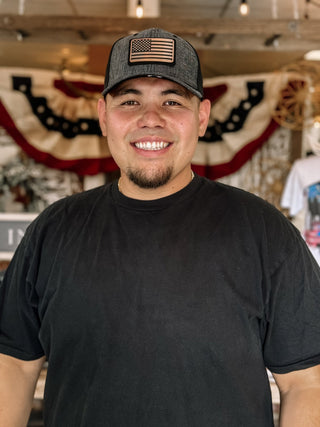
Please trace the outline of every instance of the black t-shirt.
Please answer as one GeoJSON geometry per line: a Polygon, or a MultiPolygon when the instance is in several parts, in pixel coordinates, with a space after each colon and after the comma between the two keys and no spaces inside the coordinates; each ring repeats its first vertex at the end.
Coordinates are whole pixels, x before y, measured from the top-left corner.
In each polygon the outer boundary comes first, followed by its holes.
{"type": "Polygon", "coordinates": [[[269,427],[273,425],[270,389],[265,367],[279,374],[320,364],[320,271],[299,233],[274,207],[248,193],[196,176],[189,185],[174,195],[153,201],[133,200],[120,194],[115,183],[63,199],[50,206],[30,226],[9,267],[1,288],[0,351],[18,358],[29,360],[45,355],[49,362],[45,396],[45,425],[52,427],[212,427],[269,427]]]}

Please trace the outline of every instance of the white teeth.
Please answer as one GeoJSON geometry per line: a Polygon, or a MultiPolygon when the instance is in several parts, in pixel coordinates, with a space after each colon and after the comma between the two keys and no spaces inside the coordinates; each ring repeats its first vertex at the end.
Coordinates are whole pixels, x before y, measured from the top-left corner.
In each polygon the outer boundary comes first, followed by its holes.
{"type": "Polygon", "coordinates": [[[144,150],[154,151],[159,150],[166,148],[169,144],[168,142],[160,141],[148,141],[146,142],[137,142],[133,145],[138,148],[144,150]]]}

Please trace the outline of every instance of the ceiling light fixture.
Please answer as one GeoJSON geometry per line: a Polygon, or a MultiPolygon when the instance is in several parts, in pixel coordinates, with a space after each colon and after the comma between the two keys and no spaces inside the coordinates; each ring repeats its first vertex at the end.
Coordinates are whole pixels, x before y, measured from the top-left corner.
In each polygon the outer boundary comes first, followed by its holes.
{"type": "Polygon", "coordinates": [[[316,0],[305,0],[305,8],[304,17],[305,19],[309,19],[309,6],[310,4],[316,7],[320,8],[320,2],[316,0]]]}
{"type": "Polygon", "coordinates": [[[25,0],[19,0],[19,15],[24,15],[25,11],[25,0]]]}
{"type": "Polygon", "coordinates": [[[16,34],[17,41],[21,42],[27,37],[28,37],[29,34],[26,32],[22,30],[18,30],[17,29],[16,34]]]}
{"type": "Polygon", "coordinates": [[[272,0],[271,11],[272,9],[272,19],[278,19],[278,0],[272,0]]]}
{"type": "Polygon", "coordinates": [[[278,47],[279,45],[279,38],[282,36],[279,34],[275,34],[265,40],[264,45],[268,47],[272,46],[274,47],[278,47]]]}
{"type": "Polygon", "coordinates": [[[293,19],[295,20],[299,20],[300,16],[299,15],[298,0],[292,0],[293,12],[293,19]]]}
{"type": "Polygon", "coordinates": [[[138,17],[137,13],[137,9],[140,7],[142,9],[143,13],[143,18],[156,18],[160,16],[160,0],[127,0],[127,16],[132,18],[136,18],[138,17]]]}
{"type": "Polygon", "coordinates": [[[250,10],[249,7],[249,6],[246,0],[241,0],[240,6],[239,7],[239,11],[240,15],[245,16],[247,16],[248,15],[250,10]]]}
{"type": "Polygon", "coordinates": [[[316,61],[320,61],[320,50],[313,50],[309,51],[304,54],[304,58],[305,60],[316,61]]]}
{"type": "Polygon", "coordinates": [[[136,17],[138,18],[142,18],[144,14],[144,7],[143,9],[142,1],[140,0],[138,0],[136,8],[136,17]]]}

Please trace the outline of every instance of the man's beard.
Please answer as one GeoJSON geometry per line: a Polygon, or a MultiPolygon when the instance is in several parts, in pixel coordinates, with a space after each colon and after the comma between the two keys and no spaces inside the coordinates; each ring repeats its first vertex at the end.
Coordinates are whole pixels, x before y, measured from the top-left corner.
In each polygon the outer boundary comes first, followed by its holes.
{"type": "Polygon", "coordinates": [[[146,173],[146,171],[138,169],[128,169],[127,174],[128,178],[135,184],[141,188],[148,189],[155,189],[160,187],[168,183],[172,175],[173,167],[169,167],[164,170],[156,170],[152,176],[147,176],[150,175],[146,173]]]}

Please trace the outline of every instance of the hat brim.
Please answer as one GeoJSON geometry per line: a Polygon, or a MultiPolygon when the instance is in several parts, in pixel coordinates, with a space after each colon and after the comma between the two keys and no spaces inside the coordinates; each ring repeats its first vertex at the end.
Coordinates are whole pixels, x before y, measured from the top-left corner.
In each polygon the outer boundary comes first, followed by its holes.
{"type": "Polygon", "coordinates": [[[113,85],[104,89],[101,94],[105,97],[108,93],[121,83],[125,81],[137,78],[141,78],[148,77],[155,78],[164,79],[175,82],[185,88],[189,91],[194,95],[201,99],[203,99],[203,93],[184,82],[170,75],[165,75],[167,74],[163,73],[160,75],[146,74],[141,74],[139,73],[137,74],[115,82],[114,83],[113,85]]]}

